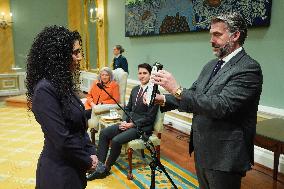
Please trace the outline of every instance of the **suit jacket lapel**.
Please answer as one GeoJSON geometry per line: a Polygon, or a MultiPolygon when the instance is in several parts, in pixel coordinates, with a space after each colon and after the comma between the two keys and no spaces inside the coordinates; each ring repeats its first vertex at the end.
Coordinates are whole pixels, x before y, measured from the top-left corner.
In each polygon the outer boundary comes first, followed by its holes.
{"type": "Polygon", "coordinates": [[[211,65],[207,70],[207,73],[203,76],[204,78],[202,85],[204,85],[204,88],[203,89],[205,90],[209,84],[210,82],[210,78],[212,82],[213,77],[212,79],[211,76],[211,75],[218,61],[218,59],[216,59],[214,65],[212,62],[211,65]]]}
{"type": "Polygon", "coordinates": [[[75,106],[82,112],[84,111],[84,107],[83,109],[84,105],[83,104],[76,93],[74,92],[73,91],[73,96],[71,98],[71,103],[75,106]]]}
{"type": "Polygon", "coordinates": [[[136,109],[135,103],[137,94],[138,94],[140,87],[140,86],[136,88],[134,89],[136,90],[133,90],[132,98],[132,102],[131,107],[132,107],[132,111],[134,111],[134,109],[136,109]]]}
{"type": "Polygon", "coordinates": [[[78,96],[74,91],[73,94],[71,98],[71,103],[77,108],[81,111],[84,116],[82,117],[85,117],[81,120],[85,123],[82,124],[86,127],[83,129],[87,129],[87,119],[85,115],[85,110],[84,106],[82,102],[78,96]]]}
{"type": "MultiPolygon", "coordinates": [[[[139,105],[143,102],[142,98],[143,100],[143,96],[146,91],[147,91],[148,87],[143,91],[143,92],[141,96],[138,98],[137,97],[137,101],[135,107],[133,109],[133,113],[137,108],[137,107],[141,106],[139,105]]],[[[138,88],[138,89],[135,94],[136,94],[135,96],[135,100],[138,93],[140,88],[138,88]]],[[[135,105],[135,102],[134,103],[135,105]]]]}
{"type": "MultiPolygon", "coordinates": [[[[228,61],[219,71],[209,82],[205,87],[203,91],[205,92],[209,91],[208,90],[220,76],[232,68],[232,66],[233,66],[246,54],[244,50],[241,51],[228,61]]],[[[208,82],[209,78],[210,80],[210,75],[213,71],[214,68],[217,63],[217,60],[216,63],[215,62],[213,69],[212,67],[211,73],[207,75],[206,81],[208,82]]]]}

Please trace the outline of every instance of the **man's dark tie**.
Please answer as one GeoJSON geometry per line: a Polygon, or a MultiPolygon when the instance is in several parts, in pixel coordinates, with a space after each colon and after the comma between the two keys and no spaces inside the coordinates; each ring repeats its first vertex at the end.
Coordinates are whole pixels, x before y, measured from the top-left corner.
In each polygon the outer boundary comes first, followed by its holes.
{"type": "Polygon", "coordinates": [[[211,75],[210,79],[214,77],[221,68],[222,64],[223,66],[224,61],[222,60],[218,60],[218,61],[211,75]]]}
{"type": "Polygon", "coordinates": [[[144,88],[140,87],[139,91],[136,97],[135,104],[136,106],[137,102],[140,98],[143,93],[143,89],[144,88]]]}

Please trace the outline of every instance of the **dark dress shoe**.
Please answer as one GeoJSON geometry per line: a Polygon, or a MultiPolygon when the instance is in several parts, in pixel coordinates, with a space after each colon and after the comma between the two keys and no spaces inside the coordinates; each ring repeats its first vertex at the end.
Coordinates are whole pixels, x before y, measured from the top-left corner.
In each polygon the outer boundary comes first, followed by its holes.
{"type": "Polygon", "coordinates": [[[98,162],[98,164],[95,170],[94,171],[90,171],[86,176],[87,181],[90,181],[96,179],[102,179],[109,175],[110,173],[110,169],[107,168],[102,162],[98,162]]]}
{"type": "Polygon", "coordinates": [[[106,172],[100,173],[95,171],[87,175],[86,176],[87,181],[90,181],[96,179],[103,179],[107,177],[109,174],[110,176],[110,172],[108,171],[104,171],[106,172]]]}

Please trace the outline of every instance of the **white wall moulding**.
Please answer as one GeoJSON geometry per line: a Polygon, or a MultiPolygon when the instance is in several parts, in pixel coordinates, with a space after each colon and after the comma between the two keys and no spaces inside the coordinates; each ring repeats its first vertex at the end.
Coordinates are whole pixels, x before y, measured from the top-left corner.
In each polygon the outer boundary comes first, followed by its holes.
{"type": "Polygon", "coordinates": [[[284,118],[284,109],[281,109],[267,106],[259,105],[258,108],[258,115],[265,118],[284,118]]]}
{"type": "Polygon", "coordinates": [[[80,82],[81,82],[80,86],[80,90],[84,92],[88,92],[90,89],[93,82],[93,81],[97,79],[97,74],[92,72],[82,71],[81,70],[80,78],[80,82]]]}
{"type": "Polygon", "coordinates": [[[0,96],[18,95],[23,94],[24,94],[26,90],[24,81],[26,76],[25,73],[26,72],[18,72],[14,73],[10,73],[0,74],[0,96]]]}

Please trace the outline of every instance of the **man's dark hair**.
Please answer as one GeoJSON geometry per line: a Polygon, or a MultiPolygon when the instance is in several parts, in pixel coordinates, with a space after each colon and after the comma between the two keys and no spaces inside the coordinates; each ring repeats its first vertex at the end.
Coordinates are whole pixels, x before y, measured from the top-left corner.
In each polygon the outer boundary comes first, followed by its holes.
{"type": "Polygon", "coordinates": [[[247,25],[245,20],[240,13],[235,12],[233,13],[220,14],[219,16],[212,18],[211,23],[212,24],[220,22],[224,22],[228,27],[228,29],[230,33],[234,33],[238,31],[240,32],[240,36],[238,41],[241,46],[243,45],[245,40],[247,36],[247,25]]]}
{"type": "Polygon", "coordinates": [[[152,67],[147,63],[143,63],[138,65],[138,71],[139,69],[139,68],[143,68],[147,69],[147,70],[151,75],[152,67]]]}

